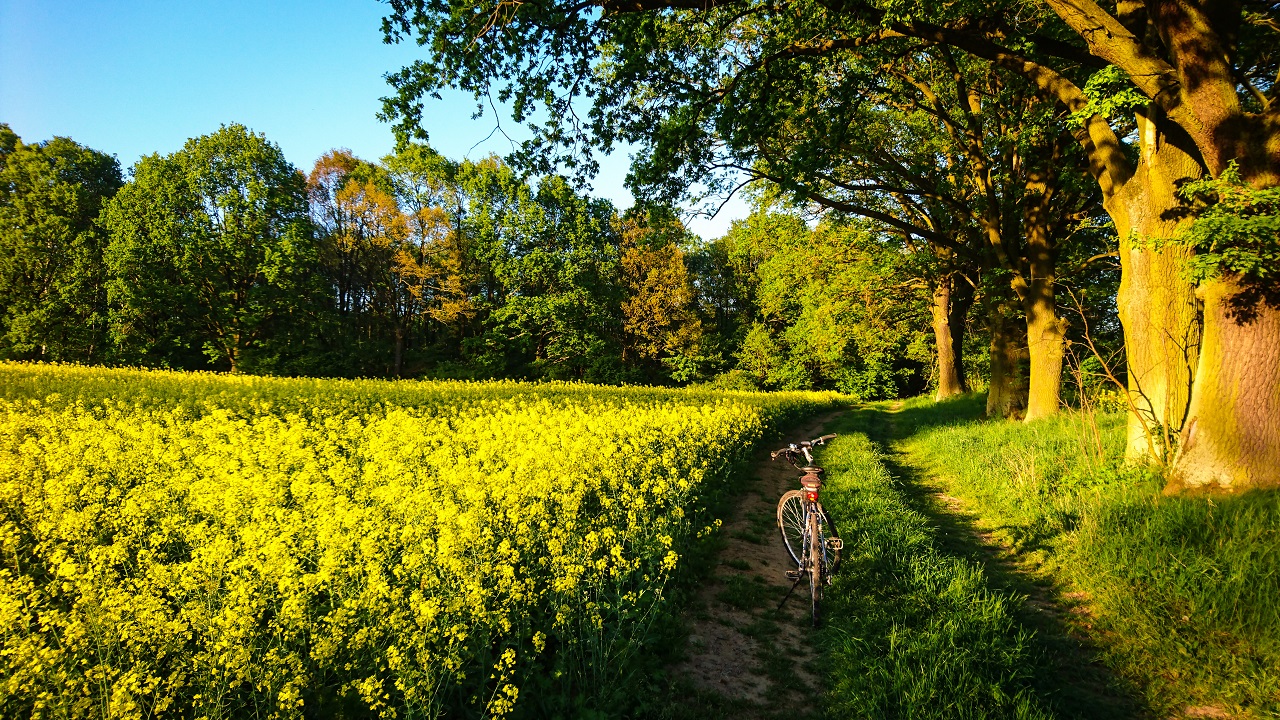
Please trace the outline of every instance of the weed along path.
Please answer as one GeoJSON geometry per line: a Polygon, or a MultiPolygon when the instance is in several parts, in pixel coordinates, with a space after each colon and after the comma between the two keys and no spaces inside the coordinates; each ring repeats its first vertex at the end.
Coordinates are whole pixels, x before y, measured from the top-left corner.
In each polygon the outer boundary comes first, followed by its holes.
{"type": "MultiPolygon", "coordinates": [[[[821,681],[814,633],[810,625],[808,594],[797,591],[779,612],[776,607],[793,584],[783,576],[790,562],[776,527],[776,506],[781,494],[797,486],[798,472],[783,460],[771,461],[766,448],[753,458],[748,482],[721,533],[721,543],[711,573],[701,585],[689,611],[690,630],[684,659],[670,670],[686,687],[688,702],[680,715],[691,717],[731,717],[742,720],[779,717],[796,718],[820,710],[821,681]]],[[[810,438],[828,432],[840,413],[827,413],[789,431],[779,445],[792,440],[810,438]]]]}

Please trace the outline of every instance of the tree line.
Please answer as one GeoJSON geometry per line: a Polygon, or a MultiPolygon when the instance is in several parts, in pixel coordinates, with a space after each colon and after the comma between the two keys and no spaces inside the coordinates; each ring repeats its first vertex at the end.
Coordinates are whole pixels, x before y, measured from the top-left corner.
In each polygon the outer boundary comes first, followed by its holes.
{"type": "Polygon", "coordinates": [[[528,179],[497,158],[455,163],[423,143],[409,142],[376,163],[341,149],[327,153],[304,175],[268,139],[237,124],[191,140],[176,153],[143,157],[125,176],[115,158],[63,138],[26,144],[7,126],[0,127],[0,356],[11,359],[328,376],[584,379],[599,382],[683,383],[715,380],[728,388],[836,388],[868,399],[920,392],[930,383],[932,363],[922,291],[896,241],[865,222],[826,221],[811,227],[795,214],[761,210],[715,241],[702,242],[662,205],[619,210],[580,191],[563,176],[528,179]],[[894,300],[879,291],[890,276],[901,287],[894,300]]]}
{"type": "MultiPolygon", "coordinates": [[[[872,219],[913,247],[928,247],[937,261],[931,277],[939,337],[956,333],[968,302],[983,303],[988,318],[992,413],[1017,400],[1005,393],[1004,368],[1016,360],[1009,339],[1026,346],[1028,420],[1057,412],[1069,333],[1082,331],[1090,307],[1114,302],[1123,331],[1123,368],[1109,373],[1124,385],[1129,414],[1128,454],[1170,466],[1171,488],[1238,489],[1280,482],[1280,248],[1277,188],[1280,183],[1280,5],[1264,0],[964,0],[942,4],[875,0],[781,4],[759,0],[596,0],[518,5],[492,0],[393,3],[382,25],[388,43],[412,38],[433,55],[388,76],[395,92],[383,111],[406,138],[422,135],[423,99],[445,86],[514,99],[516,120],[543,115],[518,157],[531,166],[572,162],[589,174],[592,154],[628,142],[640,146],[630,178],[639,198],[667,200],[732,190],[739,182],[767,182],[794,206],[872,219]],[[1084,294],[1069,279],[1110,256],[1120,268],[1117,298],[1084,294]]],[[[944,360],[941,394],[964,388],[963,363],[944,360]]]]}

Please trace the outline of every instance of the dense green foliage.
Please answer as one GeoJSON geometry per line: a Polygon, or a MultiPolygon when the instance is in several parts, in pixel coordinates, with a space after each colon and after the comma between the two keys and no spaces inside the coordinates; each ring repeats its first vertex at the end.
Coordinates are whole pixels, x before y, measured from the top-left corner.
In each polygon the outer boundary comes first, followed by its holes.
{"type": "Polygon", "coordinates": [[[107,235],[97,223],[102,205],[123,183],[116,159],[61,137],[35,145],[23,143],[5,124],[0,124],[0,357],[23,357],[65,361],[96,362],[108,357],[106,281],[103,253],[107,235]]]}
{"type": "Polygon", "coordinates": [[[144,157],[133,169],[131,179],[104,209],[103,222],[111,237],[105,256],[109,271],[108,296],[120,361],[179,366],[200,366],[200,353],[211,363],[235,371],[243,366],[245,355],[270,343],[273,326],[305,306],[315,287],[307,282],[315,251],[309,225],[304,180],[274,145],[238,124],[189,142],[173,155],[144,157]]]}
{"type": "Polygon", "coordinates": [[[1079,630],[1100,642],[1103,659],[1138,690],[1147,705],[1162,715],[1186,706],[1211,706],[1264,718],[1280,711],[1280,586],[1275,569],[1280,561],[1280,496],[1266,491],[1227,497],[1162,497],[1158,473],[1123,465],[1124,416],[1071,414],[1026,425],[1000,421],[980,422],[981,405],[971,398],[940,404],[913,402],[893,418],[909,459],[924,471],[937,474],[947,492],[962,499],[986,529],[1060,589],[1077,597],[1079,630]]]}
{"type": "Polygon", "coordinates": [[[710,245],[707,262],[717,262],[725,269],[715,273],[736,283],[737,287],[716,289],[732,294],[734,314],[714,319],[722,333],[735,338],[738,371],[760,386],[787,389],[827,386],[861,398],[893,397],[926,389],[931,337],[925,331],[924,285],[912,273],[912,258],[901,253],[899,245],[863,223],[824,222],[811,230],[797,216],[757,212],[710,245]]]}
{"type": "Polygon", "coordinates": [[[1176,242],[1191,246],[1197,252],[1188,269],[1196,282],[1223,278],[1240,283],[1245,292],[1231,304],[1238,310],[1255,306],[1260,298],[1274,307],[1280,307],[1280,187],[1256,188],[1243,181],[1236,163],[1232,163],[1218,178],[1208,178],[1185,184],[1179,192],[1195,219],[1176,242]]]}
{"type": "Polygon", "coordinates": [[[176,154],[143,157],[121,188],[114,161],[63,139],[32,147],[7,134],[4,195],[7,289],[0,297],[8,328],[0,349],[14,359],[75,360],[184,369],[322,376],[582,379],[610,383],[685,383],[718,379],[720,386],[786,389],[827,388],[873,399],[922,390],[929,383],[929,338],[922,333],[924,289],[895,241],[867,224],[828,220],[812,228],[795,215],[760,211],[712,243],[698,240],[664,207],[636,207],[624,213],[577,190],[562,176],[525,179],[497,158],[453,163],[424,144],[407,144],[377,164],[339,150],[325,154],[305,178],[267,139],[237,124],[190,141],[176,154]]]}

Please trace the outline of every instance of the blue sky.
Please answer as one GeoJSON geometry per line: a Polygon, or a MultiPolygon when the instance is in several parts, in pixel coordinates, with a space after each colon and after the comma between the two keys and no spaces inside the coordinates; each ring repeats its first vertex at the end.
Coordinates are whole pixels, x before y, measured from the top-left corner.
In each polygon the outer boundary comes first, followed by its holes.
{"type": "MultiPolygon", "coordinates": [[[[281,146],[289,160],[306,171],[324,151],[343,146],[368,159],[378,159],[392,148],[390,126],[375,119],[382,97],[390,92],[382,74],[407,64],[421,51],[414,45],[388,46],[381,43],[380,20],[385,6],[375,0],[282,0],[278,2],[130,1],[0,0],[0,118],[29,143],[61,134],[118,157],[126,168],[144,154],[178,150],[187,138],[210,132],[223,123],[241,122],[281,146]]],[[[436,149],[454,159],[509,153],[511,142],[495,129],[493,113],[473,121],[474,101],[460,92],[428,105],[424,124],[436,149]]],[[[628,159],[623,152],[603,160],[601,174],[594,183],[596,191],[623,209],[633,202],[623,185],[628,159]]],[[[691,228],[708,239],[722,234],[732,219],[743,217],[749,210],[736,198],[714,220],[692,219],[691,228]]],[[[506,116],[501,127],[513,138],[524,137],[506,116]]]]}

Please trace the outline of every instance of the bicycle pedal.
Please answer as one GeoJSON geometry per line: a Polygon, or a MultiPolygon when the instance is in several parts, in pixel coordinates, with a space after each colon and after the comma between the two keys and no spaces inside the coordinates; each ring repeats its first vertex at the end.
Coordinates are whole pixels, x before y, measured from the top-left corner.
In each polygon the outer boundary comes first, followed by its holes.
{"type": "Polygon", "coordinates": [[[799,570],[789,570],[785,571],[785,575],[788,580],[797,581],[803,576],[803,572],[799,570]]]}
{"type": "Polygon", "coordinates": [[[832,550],[843,550],[843,540],[837,537],[827,538],[826,543],[827,547],[832,550]]]}

